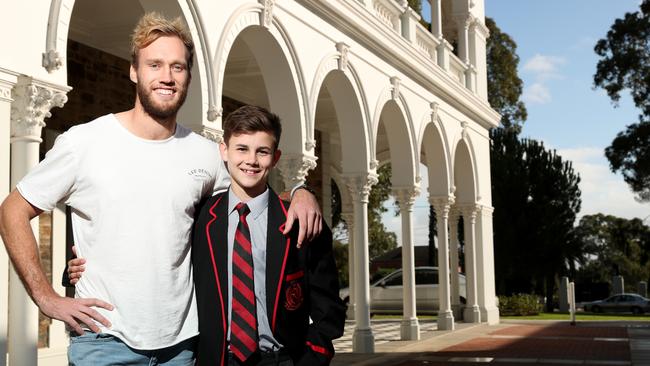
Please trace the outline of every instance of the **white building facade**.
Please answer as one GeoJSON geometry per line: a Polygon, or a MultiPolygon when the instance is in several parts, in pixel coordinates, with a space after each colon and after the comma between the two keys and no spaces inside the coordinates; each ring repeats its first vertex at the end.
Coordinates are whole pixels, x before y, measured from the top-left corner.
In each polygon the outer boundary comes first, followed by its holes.
{"type": "MultiPolygon", "coordinates": [[[[48,126],[49,117],[73,108],[68,101],[78,87],[69,82],[85,61],[71,61],[71,45],[80,45],[128,61],[130,33],[136,21],[146,11],[157,11],[169,16],[181,16],[189,26],[197,48],[188,98],[178,117],[181,123],[211,139],[220,141],[222,119],[234,103],[263,105],[283,118],[282,157],[275,185],[293,186],[318,169],[320,175],[323,211],[328,219],[330,214],[331,179],[340,187],[344,219],[349,226],[351,295],[349,317],[355,319],[354,351],[374,352],[374,340],[369,315],[368,196],[377,179],[376,170],[382,163],[391,162],[393,190],[401,208],[404,285],[403,340],[420,338],[415,297],[412,202],[421,190],[427,190],[438,219],[440,297],[439,329],[453,329],[455,321],[496,323],[499,319],[495,296],[489,144],[489,129],[496,127],[500,117],[487,103],[486,37],[483,0],[431,0],[431,31],[420,24],[420,16],[408,7],[406,0],[97,0],[38,0],[5,2],[0,24],[0,199],[4,199],[15,185],[39,160],[54,136],[65,129],[48,126]],[[458,218],[463,216],[467,283],[467,304],[461,305],[458,288],[458,218]],[[429,187],[421,187],[420,162],[427,166],[429,187]]],[[[65,365],[68,340],[63,324],[54,320],[39,343],[39,315],[12,269],[3,245],[0,251],[0,365],[65,365]]],[[[55,290],[65,293],[58,280],[65,264],[66,240],[65,207],[61,207],[51,214],[50,265],[55,290]]],[[[84,101],[107,98],[100,87],[79,97],[84,101]]],[[[36,234],[41,226],[36,218],[33,222],[36,234]]],[[[95,73],[80,78],[94,79],[95,73]]]]}

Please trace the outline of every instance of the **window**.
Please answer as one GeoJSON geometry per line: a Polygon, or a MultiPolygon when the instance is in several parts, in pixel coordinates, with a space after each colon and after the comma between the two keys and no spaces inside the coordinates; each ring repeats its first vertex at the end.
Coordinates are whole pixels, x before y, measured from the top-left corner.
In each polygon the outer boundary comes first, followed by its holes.
{"type": "Polygon", "coordinates": [[[438,275],[437,271],[429,269],[424,269],[422,270],[416,270],[415,277],[416,285],[425,285],[438,284],[438,275]]]}
{"type": "Polygon", "coordinates": [[[401,286],[402,284],[402,274],[400,273],[398,273],[385,280],[385,285],[388,286],[401,286]]]}

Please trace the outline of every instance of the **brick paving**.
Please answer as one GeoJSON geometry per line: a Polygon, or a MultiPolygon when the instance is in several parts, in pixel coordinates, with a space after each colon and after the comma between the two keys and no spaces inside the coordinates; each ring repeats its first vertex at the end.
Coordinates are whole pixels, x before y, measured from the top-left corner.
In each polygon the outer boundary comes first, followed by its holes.
{"type": "Polygon", "coordinates": [[[402,342],[397,346],[389,347],[391,343],[377,347],[377,355],[364,355],[351,353],[345,354],[337,354],[333,361],[332,365],[385,366],[428,366],[445,365],[449,366],[507,365],[592,365],[609,366],[650,365],[650,322],[579,322],[573,327],[567,322],[538,322],[522,324],[507,323],[493,326],[483,325],[458,332],[442,332],[437,336],[432,336],[417,342],[402,342]]]}
{"type": "Polygon", "coordinates": [[[626,327],[584,327],[579,325],[573,326],[563,323],[549,325],[515,325],[489,333],[487,337],[480,337],[442,350],[436,353],[437,356],[458,357],[469,355],[473,357],[514,358],[555,359],[574,360],[611,360],[630,361],[629,345],[626,327]]]}

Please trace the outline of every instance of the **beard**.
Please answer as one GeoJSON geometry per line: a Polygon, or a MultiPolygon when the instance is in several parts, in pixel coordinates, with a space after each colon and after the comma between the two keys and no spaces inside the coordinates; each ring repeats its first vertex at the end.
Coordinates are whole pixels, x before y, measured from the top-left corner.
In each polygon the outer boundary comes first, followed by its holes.
{"type": "Polygon", "coordinates": [[[136,86],[137,94],[144,111],[152,117],[158,119],[167,119],[176,115],[178,111],[183,104],[186,98],[188,90],[187,85],[180,86],[176,92],[179,93],[179,98],[174,104],[160,104],[155,102],[152,96],[153,91],[149,90],[142,84],[138,83],[136,86]]]}

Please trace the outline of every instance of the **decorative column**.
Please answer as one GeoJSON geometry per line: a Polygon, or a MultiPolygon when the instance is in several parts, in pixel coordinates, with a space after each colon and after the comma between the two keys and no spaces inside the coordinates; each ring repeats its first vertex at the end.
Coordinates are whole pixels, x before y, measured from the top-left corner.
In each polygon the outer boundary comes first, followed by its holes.
{"type": "Polygon", "coordinates": [[[349,301],[346,316],[348,320],[355,320],[355,287],[354,244],[354,214],[352,205],[344,205],[344,210],[341,214],[342,219],[346,222],[348,233],[348,260],[349,282],[348,288],[349,290],[348,297],[349,295],[349,301]]]}
{"type": "Polygon", "coordinates": [[[295,154],[287,153],[282,156],[277,165],[281,173],[285,185],[285,189],[290,190],[299,185],[304,184],[308,172],[316,167],[316,159],[318,158],[304,154],[295,154]]]}
{"type": "MultiPolygon", "coordinates": [[[[52,107],[62,107],[67,101],[66,94],[70,89],[39,81],[26,76],[19,76],[18,81],[12,92],[13,103],[11,109],[11,187],[13,188],[31,168],[39,163],[39,145],[42,141],[41,136],[41,131],[45,124],[44,120],[51,116],[50,111],[52,107]]],[[[25,290],[19,277],[12,268],[9,275],[9,311],[11,315],[8,331],[10,341],[8,347],[10,365],[37,365],[38,325],[38,309],[25,290]]],[[[38,239],[39,225],[38,217],[31,221],[32,229],[38,239]]]]}
{"type": "MultiPolygon", "coordinates": [[[[10,118],[12,98],[11,91],[17,81],[17,77],[0,71],[0,202],[3,201],[10,191],[10,118]]],[[[2,238],[0,241],[0,365],[5,366],[6,362],[8,335],[8,317],[9,265],[9,261],[2,238]]]]}
{"type": "Polygon", "coordinates": [[[450,285],[450,273],[457,278],[457,274],[450,271],[449,258],[448,222],[450,206],[454,201],[454,196],[447,197],[430,197],[429,202],[434,208],[436,213],[437,225],[438,247],[438,273],[439,283],[438,287],[439,295],[439,307],[437,324],[439,330],[454,330],[454,317],[451,306],[450,285]]]}
{"type": "Polygon", "coordinates": [[[355,316],[356,324],[353,336],[353,351],[363,353],[374,353],[374,336],[370,324],[370,317],[369,304],[370,300],[369,275],[368,221],[367,206],[371,187],[378,182],[377,175],[373,172],[343,176],[353,201],[354,215],[354,239],[355,293],[355,316]]]}
{"type": "Polygon", "coordinates": [[[481,322],[480,311],[477,300],[477,282],[476,258],[475,237],[476,219],[478,208],[476,204],[468,204],[460,208],[463,216],[464,224],[465,254],[466,280],[467,303],[463,313],[465,322],[477,323],[481,322]]]}
{"type": "Polygon", "coordinates": [[[476,267],[478,275],[477,280],[478,303],[481,314],[481,321],[496,325],[499,321],[499,312],[496,300],[495,283],[495,273],[492,224],[493,208],[481,205],[478,210],[476,231],[477,235],[476,242],[476,267]]]}
{"type": "Polygon", "coordinates": [[[443,40],[442,21],[442,15],[441,0],[430,0],[431,16],[431,33],[439,40],[443,40]]]}
{"type": "Polygon", "coordinates": [[[420,336],[420,329],[416,309],[416,291],[415,276],[414,253],[412,218],[412,211],[414,200],[418,196],[420,191],[418,186],[413,187],[396,188],[392,191],[399,204],[402,224],[402,272],[403,294],[403,317],[401,327],[401,340],[419,340],[420,336]]]}
{"type": "Polygon", "coordinates": [[[459,213],[455,207],[451,207],[449,216],[450,244],[450,268],[451,306],[452,311],[455,319],[462,319],[462,305],[460,301],[459,280],[459,248],[458,231],[459,213]]]}
{"type": "Polygon", "coordinates": [[[322,211],[324,219],[329,226],[332,227],[332,181],[330,167],[331,169],[331,155],[330,134],[324,131],[321,135],[321,140],[320,144],[321,154],[320,160],[322,179],[321,191],[322,193],[322,211]]]}
{"type": "Polygon", "coordinates": [[[421,17],[416,11],[409,7],[407,2],[405,1],[404,11],[401,16],[402,32],[402,36],[407,39],[410,43],[416,44],[416,29],[417,25],[421,19],[421,17]]]}
{"type": "Polygon", "coordinates": [[[473,19],[470,14],[458,14],[454,16],[454,18],[457,24],[458,30],[458,56],[463,63],[467,65],[471,64],[470,63],[469,56],[469,28],[471,23],[473,19]]]}
{"type": "Polygon", "coordinates": [[[487,63],[486,59],[487,55],[486,47],[487,39],[489,36],[489,30],[479,18],[474,18],[469,30],[469,43],[470,51],[469,53],[470,63],[475,69],[475,82],[472,90],[476,92],[482,99],[487,100],[487,63]]]}

